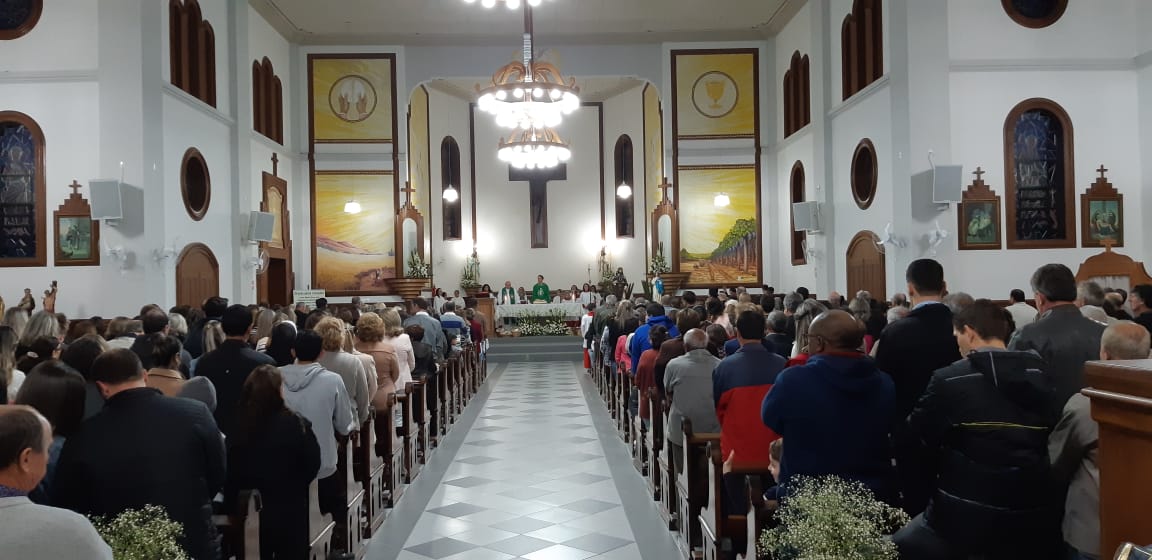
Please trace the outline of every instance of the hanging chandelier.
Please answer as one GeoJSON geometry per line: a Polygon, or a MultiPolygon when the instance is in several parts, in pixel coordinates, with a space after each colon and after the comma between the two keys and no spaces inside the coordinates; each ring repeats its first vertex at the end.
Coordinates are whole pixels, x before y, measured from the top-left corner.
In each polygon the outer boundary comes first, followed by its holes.
{"type": "Polygon", "coordinates": [[[518,169],[542,169],[551,168],[570,159],[571,153],[567,142],[563,141],[555,131],[548,128],[531,128],[526,130],[518,130],[512,133],[508,140],[501,138],[499,144],[498,154],[499,159],[518,169]]]}
{"type": "Polygon", "coordinates": [[[580,107],[579,89],[573,77],[566,80],[554,64],[535,60],[533,50],[533,33],[531,7],[527,4],[524,9],[523,61],[514,61],[500,68],[493,76],[491,85],[482,88],[477,84],[478,108],[494,116],[497,125],[504,128],[537,129],[557,127],[565,117],[580,107]]]}

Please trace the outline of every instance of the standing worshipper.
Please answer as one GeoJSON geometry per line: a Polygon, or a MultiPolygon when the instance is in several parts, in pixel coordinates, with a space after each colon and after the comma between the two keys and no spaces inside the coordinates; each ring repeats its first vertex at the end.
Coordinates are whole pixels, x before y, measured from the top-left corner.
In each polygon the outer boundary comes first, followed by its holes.
{"type": "Polygon", "coordinates": [[[224,440],[205,404],[187,399],[169,398],[145,385],[145,372],[137,356],[128,349],[115,349],[101,355],[93,364],[94,379],[107,400],[104,409],[83,424],[81,430],[66,441],[62,451],[53,492],[55,504],[86,515],[115,516],[126,510],[156,505],[165,509],[171,519],[183,526],[183,534],[178,542],[195,560],[214,560],[221,556],[215,525],[212,521],[212,498],[224,485],[226,474],[224,440]]]}
{"type": "Polygon", "coordinates": [[[252,315],[244,305],[232,305],[225,310],[221,319],[220,325],[226,338],[219,347],[205,354],[198,360],[195,370],[196,375],[207,377],[216,388],[217,406],[214,415],[220,431],[227,435],[231,432],[238,404],[244,383],[251,371],[261,364],[275,365],[274,359],[266,354],[255,352],[248,346],[248,338],[252,324],[252,315]]]}
{"type": "Polygon", "coordinates": [[[112,551],[85,517],[72,511],[35,504],[27,496],[41,481],[47,471],[53,431],[48,421],[31,406],[0,405],[0,518],[5,520],[0,526],[0,550],[7,557],[29,560],[57,560],[63,558],[79,558],[95,560],[113,560],[112,551]]]}
{"type": "Polygon", "coordinates": [[[637,329],[628,349],[633,366],[635,367],[644,351],[651,348],[651,342],[649,336],[649,330],[656,325],[661,325],[668,329],[668,337],[678,337],[680,333],[674,322],[665,316],[664,307],[658,303],[649,303],[646,308],[648,317],[646,322],[637,329]]]}
{"type": "Polygon", "coordinates": [[[589,303],[584,305],[588,312],[581,317],[580,330],[582,340],[583,356],[583,363],[586,371],[591,372],[590,340],[593,340],[591,329],[595,313],[595,304],[589,303]]]}
{"type": "Polygon", "coordinates": [[[765,317],[760,311],[750,310],[742,312],[737,318],[736,327],[740,347],[736,352],[726,357],[717,366],[713,375],[713,401],[720,424],[722,456],[727,460],[733,452],[737,463],[768,463],[768,444],[780,436],[760,421],[761,404],[777,380],[778,375],[784,368],[785,362],[783,358],[765,348],[761,341],[765,330],[765,317]]]}
{"type": "MultiPolygon", "coordinates": [[[[369,418],[369,405],[373,395],[369,388],[368,375],[361,360],[352,354],[343,350],[345,332],[345,325],[339,318],[327,317],[317,323],[315,331],[322,339],[322,354],[315,360],[327,370],[338,374],[342,379],[348,394],[349,404],[357,413],[357,426],[362,425],[369,418]]],[[[393,350],[387,358],[386,375],[390,380],[394,380],[394,376],[398,371],[399,367],[393,350]]]]}
{"type": "Polygon", "coordinates": [[[931,259],[919,259],[910,263],[906,270],[907,288],[913,307],[906,317],[886,327],[877,343],[876,368],[892,377],[896,394],[895,406],[892,417],[894,450],[904,498],[903,508],[912,517],[924,511],[935,483],[926,474],[925,464],[932,461],[932,456],[926,456],[917,438],[907,430],[906,419],[924,392],[934,371],[947,366],[960,359],[959,347],[953,334],[952,313],[941,301],[946,290],[943,267],[936,261],[931,259]]]}
{"type": "Polygon", "coordinates": [[[204,303],[202,307],[204,318],[198,320],[189,326],[186,345],[185,349],[191,354],[192,358],[198,358],[206,352],[203,345],[203,331],[206,325],[211,321],[220,321],[224,313],[228,308],[228,299],[215,296],[207,299],[204,303]]]}
{"type": "Polygon", "coordinates": [[[60,452],[67,438],[79,431],[83,419],[86,390],[84,378],[76,371],[61,361],[51,360],[32,369],[15,400],[15,404],[31,406],[47,418],[52,428],[52,443],[49,449],[49,458],[47,471],[42,481],[29,496],[35,503],[50,504],[60,452]]]}
{"type": "Polygon", "coordinates": [[[1133,287],[1128,299],[1132,309],[1134,317],[1133,321],[1146,329],[1152,334],[1152,285],[1143,284],[1133,287]]]}
{"type": "Polygon", "coordinates": [[[537,283],[532,287],[531,303],[551,303],[551,292],[548,285],[544,281],[543,275],[537,275],[537,283]]]}

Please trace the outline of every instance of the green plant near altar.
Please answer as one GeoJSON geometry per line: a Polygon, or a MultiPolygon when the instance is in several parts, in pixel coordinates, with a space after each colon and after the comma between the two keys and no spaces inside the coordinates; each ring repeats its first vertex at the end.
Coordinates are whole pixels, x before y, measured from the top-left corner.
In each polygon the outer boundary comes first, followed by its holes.
{"type": "Polygon", "coordinates": [[[479,260],[476,251],[474,251],[466,260],[461,274],[460,285],[461,289],[474,289],[482,287],[479,280],[479,260]]]}
{"type": "Polygon", "coordinates": [[[889,536],[910,520],[903,511],[876,500],[868,489],[858,482],[828,476],[824,477],[796,477],[789,486],[789,493],[777,512],[778,526],[762,532],[758,540],[759,555],[769,555],[775,560],[897,560],[897,549],[889,536]]]}
{"type": "Polygon", "coordinates": [[[667,273],[671,271],[670,266],[663,253],[663,243],[660,243],[656,252],[652,256],[649,262],[648,272],[654,275],[667,273]]]}
{"type": "Polygon", "coordinates": [[[425,279],[431,277],[431,269],[429,264],[425,262],[419,252],[414,248],[409,254],[405,277],[410,278],[425,279]]]}
{"type": "Polygon", "coordinates": [[[166,511],[159,506],[149,505],[142,509],[136,510],[127,510],[112,518],[93,517],[92,522],[99,535],[111,547],[114,560],[185,560],[189,558],[177,542],[183,532],[182,526],[169,518],[166,511]]]}
{"type": "Polygon", "coordinates": [[[571,334],[571,330],[564,321],[565,315],[563,309],[537,312],[526,312],[520,315],[518,328],[522,336],[566,336],[571,334]]]}

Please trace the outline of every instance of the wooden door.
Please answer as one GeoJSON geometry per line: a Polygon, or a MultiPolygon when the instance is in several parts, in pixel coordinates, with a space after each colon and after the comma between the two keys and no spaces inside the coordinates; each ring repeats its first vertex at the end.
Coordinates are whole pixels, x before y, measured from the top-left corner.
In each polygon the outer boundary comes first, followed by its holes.
{"type": "Polygon", "coordinates": [[[176,265],[176,289],[177,305],[186,305],[196,307],[200,307],[208,297],[219,296],[219,267],[217,259],[212,252],[206,245],[199,243],[193,243],[185,247],[181,253],[176,265]]]}
{"type": "Polygon", "coordinates": [[[879,301],[887,300],[886,289],[886,275],[885,256],[879,249],[877,242],[879,238],[873,232],[866,230],[858,233],[851,241],[848,248],[846,257],[847,275],[847,292],[844,297],[852,299],[859,290],[866,290],[870,292],[873,298],[879,301]]]}
{"type": "Polygon", "coordinates": [[[267,270],[257,277],[257,301],[262,304],[277,305],[290,305],[294,280],[292,269],[292,245],[289,213],[287,203],[287,184],[285,180],[276,176],[277,168],[275,159],[273,165],[273,174],[262,173],[263,198],[260,210],[274,215],[274,228],[272,241],[259,244],[261,249],[269,254],[269,264],[267,270]]]}

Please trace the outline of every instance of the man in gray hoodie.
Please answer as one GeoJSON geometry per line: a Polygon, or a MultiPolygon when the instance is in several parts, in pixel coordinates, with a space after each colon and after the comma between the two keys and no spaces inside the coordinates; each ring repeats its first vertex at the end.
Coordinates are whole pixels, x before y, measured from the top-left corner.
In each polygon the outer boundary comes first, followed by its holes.
{"type": "Polygon", "coordinates": [[[319,334],[312,330],[303,330],[298,334],[293,348],[294,364],[282,367],[281,371],[284,381],[284,399],[288,407],[310,421],[321,450],[321,465],[317,476],[319,480],[318,489],[321,512],[332,513],[334,518],[339,519],[344,515],[346,483],[337,472],[338,445],[336,434],[347,437],[357,425],[346,388],[341,376],[326,369],[317,362],[322,353],[323,340],[319,334]]]}

